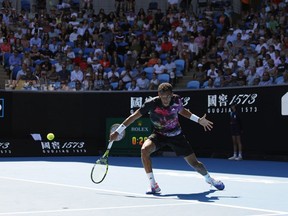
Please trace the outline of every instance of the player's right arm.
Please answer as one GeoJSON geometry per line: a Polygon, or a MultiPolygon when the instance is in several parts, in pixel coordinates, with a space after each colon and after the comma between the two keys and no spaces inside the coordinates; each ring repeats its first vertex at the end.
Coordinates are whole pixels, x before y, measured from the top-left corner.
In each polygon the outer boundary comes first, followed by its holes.
{"type": "Polygon", "coordinates": [[[141,112],[140,114],[140,109],[137,110],[123,121],[121,125],[117,128],[115,132],[112,132],[110,135],[110,141],[114,141],[117,137],[119,133],[120,133],[124,130],[131,124],[136,120],[142,116],[141,112]]]}

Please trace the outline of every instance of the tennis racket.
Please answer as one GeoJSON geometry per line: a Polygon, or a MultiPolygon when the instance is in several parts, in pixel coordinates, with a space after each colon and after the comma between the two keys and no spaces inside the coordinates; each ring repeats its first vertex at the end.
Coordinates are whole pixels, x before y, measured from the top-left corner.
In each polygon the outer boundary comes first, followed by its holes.
{"type": "MultiPolygon", "coordinates": [[[[94,165],[91,172],[91,179],[94,183],[98,184],[102,182],[105,178],[108,172],[108,166],[109,166],[108,162],[108,158],[110,150],[113,144],[113,141],[110,141],[106,150],[102,157],[97,160],[94,165]]],[[[110,134],[116,130],[119,126],[121,124],[113,124],[110,129],[110,134]]],[[[125,129],[123,132],[119,134],[115,141],[118,141],[123,139],[125,135],[125,129]]]]}

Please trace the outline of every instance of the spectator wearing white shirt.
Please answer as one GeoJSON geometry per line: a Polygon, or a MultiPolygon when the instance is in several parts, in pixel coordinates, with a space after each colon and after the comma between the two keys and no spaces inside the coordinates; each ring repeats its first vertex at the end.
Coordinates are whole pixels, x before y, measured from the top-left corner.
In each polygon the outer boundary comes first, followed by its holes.
{"type": "Polygon", "coordinates": [[[165,65],[165,69],[166,73],[168,73],[170,77],[170,83],[173,85],[171,86],[175,86],[176,82],[176,65],[174,61],[173,62],[170,56],[169,56],[166,58],[167,62],[165,65]]]}
{"type": "Polygon", "coordinates": [[[267,49],[268,47],[266,43],[265,44],[265,39],[262,35],[259,40],[259,44],[256,45],[255,50],[259,55],[263,46],[264,47],[267,49]]]}
{"type": "Polygon", "coordinates": [[[165,67],[162,63],[161,59],[158,59],[157,64],[156,63],[153,67],[155,71],[156,74],[160,74],[165,73],[165,67]]]}
{"type": "Polygon", "coordinates": [[[142,72],[141,75],[141,77],[136,80],[137,85],[140,89],[141,90],[148,90],[149,88],[150,82],[148,78],[146,76],[146,72],[142,72]]]}
{"type": "Polygon", "coordinates": [[[120,76],[120,80],[122,80],[124,84],[125,84],[132,81],[132,75],[133,71],[132,73],[131,68],[130,66],[126,66],[124,70],[121,72],[120,76]]]}
{"type": "Polygon", "coordinates": [[[237,62],[238,67],[243,68],[244,68],[244,64],[245,60],[243,53],[244,52],[239,51],[238,55],[237,62]]]}
{"type": "Polygon", "coordinates": [[[84,76],[82,70],[81,72],[80,68],[78,64],[75,64],[74,69],[71,73],[71,75],[70,79],[72,82],[76,82],[77,80],[81,82],[82,82],[84,77],[82,76],[84,76]]]}
{"type": "Polygon", "coordinates": [[[83,36],[87,28],[87,26],[84,26],[83,20],[82,23],[81,21],[77,29],[78,36],[79,35],[83,36]]]}
{"type": "Polygon", "coordinates": [[[107,79],[111,82],[110,83],[114,82],[118,82],[120,77],[120,75],[118,71],[117,71],[115,66],[113,65],[112,64],[111,69],[112,70],[108,71],[107,75],[107,79]]]}
{"type": "Polygon", "coordinates": [[[36,33],[35,32],[34,37],[33,36],[30,40],[30,46],[31,48],[34,44],[35,45],[39,48],[41,48],[42,42],[41,38],[38,37],[38,33],[36,33]]]}
{"type": "Polygon", "coordinates": [[[66,55],[69,59],[74,60],[76,56],[71,46],[68,46],[66,51],[66,55]]]}
{"type": "Polygon", "coordinates": [[[234,29],[232,28],[230,28],[227,37],[226,35],[226,40],[225,44],[227,45],[228,41],[229,42],[233,43],[237,38],[235,34],[234,33],[234,29]]]}
{"type": "Polygon", "coordinates": [[[210,65],[210,69],[208,69],[207,73],[207,77],[212,79],[213,81],[217,76],[218,78],[218,72],[216,68],[214,63],[211,63],[210,65]]]}
{"type": "Polygon", "coordinates": [[[195,60],[198,56],[199,52],[199,49],[197,43],[195,43],[194,39],[195,41],[195,39],[193,35],[191,35],[190,38],[188,48],[190,52],[190,58],[191,60],[195,60]]]}
{"type": "Polygon", "coordinates": [[[77,27],[73,27],[73,31],[69,36],[69,41],[71,42],[75,42],[76,41],[79,34],[78,35],[77,29],[78,31],[77,27]]]}

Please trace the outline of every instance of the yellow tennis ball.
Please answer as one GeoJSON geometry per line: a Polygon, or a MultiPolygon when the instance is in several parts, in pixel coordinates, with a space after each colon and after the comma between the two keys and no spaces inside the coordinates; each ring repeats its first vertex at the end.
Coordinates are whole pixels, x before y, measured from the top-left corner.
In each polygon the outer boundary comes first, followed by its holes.
{"type": "Polygon", "coordinates": [[[47,139],[51,141],[55,138],[55,135],[52,133],[48,133],[47,135],[47,139]]]}

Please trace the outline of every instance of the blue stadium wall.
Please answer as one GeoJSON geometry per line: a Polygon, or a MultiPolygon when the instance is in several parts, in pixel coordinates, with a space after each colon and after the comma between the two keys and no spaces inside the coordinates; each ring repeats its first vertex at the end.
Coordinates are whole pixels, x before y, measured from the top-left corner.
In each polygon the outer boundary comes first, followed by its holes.
{"type": "MultiPolygon", "coordinates": [[[[108,136],[107,120],[123,119],[138,108],[147,98],[156,96],[157,92],[153,91],[145,92],[38,92],[16,91],[0,91],[0,157],[29,156],[58,156],[99,155],[106,147],[108,136]],[[45,135],[52,131],[56,137],[53,141],[48,141],[45,135]]],[[[287,159],[288,153],[287,137],[288,127],[288,115],[287,106],[288,90],[287,86],[272,86],[257,88],[239,88],[204,90],[190,90],[176,91],[175,93],[181,95],[186,108],[201,116],[206,113],[208,118],[214,122],[214,130],[205,133],[201,126],[189,120],[181,118],[182,127],[199,157],[228,157],[232,152],[232,144],[229,125],[229,104],[237,102],[240,111],[244,129],[242,137],[244,156],[250,159],[268,159],[274,156],[283,159],[287,159]]],[[[112,154],[117,155],[139,155],[141,142],[132,143],[126,140],[119,150],[114,144],[112,154]]],[[[132,137],[141,137],[143,133],[150,133],[151,127],[143,124],[139,120],[134,128],[127,129],[132,137]]],[[[167,152],[171,149],[162,149],[167,152]]]]}

